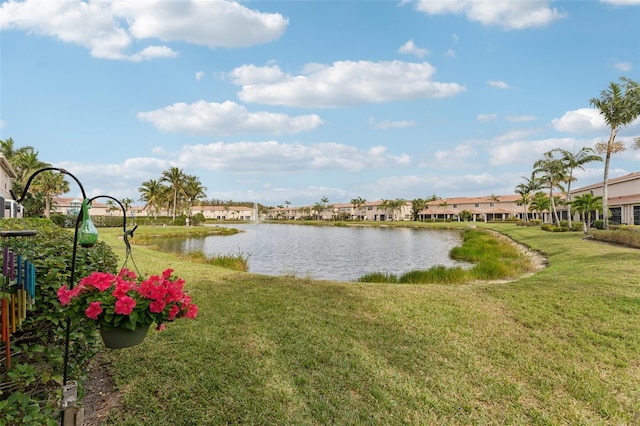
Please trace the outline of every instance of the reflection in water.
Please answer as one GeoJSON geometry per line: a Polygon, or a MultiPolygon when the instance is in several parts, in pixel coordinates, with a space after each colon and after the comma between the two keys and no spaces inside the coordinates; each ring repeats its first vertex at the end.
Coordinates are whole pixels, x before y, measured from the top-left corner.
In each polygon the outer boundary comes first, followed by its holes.
{"type": "Polygon", "coordinates": [[[239,224],[230,226],[245,232],[229,236],[211,236],[203,238],[167,239],[159,243],[160,249],[180,253],[202,251],[208,256],[240,253],[249,257],[249,272],[270,275],[292,275],[317,279],[352,281],[368,273],[377,272],[400,274],[413,270],[426,269],[436,265],[452,266],[465,264],[450,259],[448,255],[450,249],[461,244],[460,231],[407,228],[371,227],[344,227],[266,224],[239,224]]]}

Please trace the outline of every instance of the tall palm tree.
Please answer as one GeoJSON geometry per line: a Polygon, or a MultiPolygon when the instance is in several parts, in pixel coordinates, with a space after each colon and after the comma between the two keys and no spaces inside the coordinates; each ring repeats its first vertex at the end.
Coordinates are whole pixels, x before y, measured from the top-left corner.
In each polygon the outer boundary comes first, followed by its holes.
{"type": "Polygon", "coordinates": [[[4,141],[0,139],[0,154],[3,156],[8,160],[6,161],[10,161],[13,156],[15,152],[15,142],[11,139],[13,138],[9,138],[5,140],[4,141]]]}
{"type": "MultiPolygon", "coordinates": [[[[360,196],[356,197],[358,198],[354,198],[350,201],[354,209],[354,211],[359,211],[361,208],[366,202],[366,200],[360,196]]],[[[356,216],[359,220],[361,216],[362,215],[358,214],[356,216]]]]}
{"type": "Polygon", "coordinates": [[[31,145],[17,149],[14,153],[9,162],[16,173],[17,177],[14,183],[13,188],[16,193],[21,193],[27,182],[34,172],[45,167],[49,167],[50,163],[45,163],[38,159],[38,152],[31,145]]]}
{"type": "Polygon", "coordinates": [[[195,202],[204,198],[206,198],[206,192],[205,192],[207,188],[203,186],[198,177],[191,175],[186,175],[184,183],[184,192],[189,203],[188,208],[188,216],[191,216],[191,210],[195,202]]]}
{"type": "Polygon", "coordinates": [[[544,153],[544,157],[534,163],[534,167],[533,176],[539,179],[543,186],[549,190],[549,198],[553,217],[552,222],[559,224],[559,219],[553,193],[554,188],[564,189],[560,182],[564,181],[566,174],[563,162],[559,159],[554,157],[554,151],[549,151],[544,153]]]}
{"type": "Polygon", "coordinates": [[[584,170],[584,165],[590,162],[598,161],[602,161],[601,157],[595,154],[595,152],[592,148],[584,147],[577,152],[572,152],[562,149],[557,149],[555,150],[561,154],[561,160],[564,164],[567,171],[565,178],[566,188],[566,195],[568,219],[568,224],[571,229],[572,224],[571,201],[571,184],[575,179],[573,173],[575,169],[579,169],[584,170]]]}
{"type": "Polygon", "coordinates": [[[402,208],[406,206],[407,202],[405,199],[401,198],[397,198],[393,200],[390,200],[389,203],[388,208],[390,209],[392,217],[392,220],[396,220],[396,216],[395,213],[397,212],[401,212],[402,208]]]}
{"type": "Polygon", "coordinates": [[[594,196],[590,193],[586,193],[580,196],[577,196],[575,200],[571,202],[575,208],[576,211],[580,214],[583,219],[583,231],[586,235],[591,222],[591,213],[599,210],[602,208],[602,204],[603,196],[594,196]]]}
{"type": "Polygon", "coordinates": [[[413,221],[417,221],[419,218],[419,212],[425,209],[427,202],[425,199],[419,198],[415,198],[417,199],[412,200],[412,215],[413,221]]]}
{"type": "Polygon", "coordinates": [[[591,105],[598,109],[610,129],[609,141],[596,144],[596,151],[605,155],[605,160],[603,182],[602,208],[604,225],[604,229],[609,229],[608,218],[608,187],[610,160],[613,154],[621,152],[625,150],[624,144],[620,141],[616,141],[617,134],[620,129],[633,122],[640,114],[640,84],[632,80],[625,78],[621,78],[622,85],[611,81],[607,89],[601,91],[600,98],[593,98],[589,101],[591,105]]]}
{"type": "Polygon", "coordinates": [[[162,176],[159,181],[168,183],[173,192],[172,215],[172,220],[175,220],[177,207],[178,203],[178,194],[182,193],[184,187],[184,183],[185,175],[182,169],[176,167],[172,167],[164,172],[162,172],[162,176]]]}
{"type": "Polygon", "coordinates": [[[378,206],[377,205],[377,210],[383,210],[385,214],[385,218],[386,220],[386,216],[387,210],[389,210],[391,206],[392,200],[385,199],[384,198],[378,206]]]}
{"type": "Polygon", "coordinates": [[[32,184],[33,189],[44,196],[45,205],[44,214],[46,218],[50,218],[50,214],[52,203],[54,197],[69,191],[69,183],[65,180],[63,175],[59,173],[55,173],[51,170],[47,170],[37,175],[32,184]]]}
{"type": "Polygon", "coordinates": [[[151,179],[142,183],[138,190],[141,196],[138,200],[145,202],[145,209],[148,208],[153,212],[154,218],[157,217],[157,214],[162,203],[162,195],[166,187],[156,180],[151,179]]]}
{"type": "Polygon", "coordinates": [[[528,223],[529,202],[530,203],[532,196],[534,192],[540,189],[540,185],[538,180],[533,176],[529,178],[522,177],[527,182],[517,185],[514,190],[521,198],[517,202],[523,206],[524,219],[528,223]]]}
{"type": "Polygon", "coordinates": [[[321,202],[317,202],[313,205],[312,210],[316,212],[316,219],[319,220],[320,220],[320,214],[324,209],[324,204],[321,202]]]}

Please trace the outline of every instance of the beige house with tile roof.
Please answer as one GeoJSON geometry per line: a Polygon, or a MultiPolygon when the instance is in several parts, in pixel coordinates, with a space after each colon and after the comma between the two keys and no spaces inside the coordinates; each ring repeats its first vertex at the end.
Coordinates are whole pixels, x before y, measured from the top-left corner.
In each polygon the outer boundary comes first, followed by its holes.
{"type": "MultiPolygon", "coordinates": [[[[77,215],[81,208],[83,199],[71,197],[54,197],[51,210],[55,214],[77,215]]],[[[94,216],[107,216],[111,215],[116,216],[122,216],[122,210],[116,202],[115,207],[117,208],[110,210],[110,205],[93,200],[89,209],[89,215],[94,216]]]]}
{"type": "MultiPolygon", "coordinates": [[[[611,214],[609,221],[610,224],[629,224],[640,225],[640,172],[636,172],[621,177],[610,179],[608,185],[608,207],[611,214]]],[[[595,196],[603,196],[603,185],[601,181],[600,183],[595,184],[579,188],[571,191],[572,198],[589,193],[595,196]]],[[[601,213],[597,212],[597,219],[601,213]]]]}
{"type": "MultiPolygon", "coordinates": [[[[472,221],[500,221],[512,218],[522,219],[526,217],[533,218],[537,215],[532,212],[526,212],[524,206],[519,203],[520,195],[511,194],[495,196],[491,195],[479,197],[456,197],[439,199],[428,203],[426,208],[419,212],[418,219],[422,221],[439,220],[461,220],[460,212],[468,211],[472,221]]],[[[383,201],[367,202],[358,207],[351,204],[336,204],[320,212],[314,212],[313,206],[299,207],[282,207],[271,209],[267,212],[267,219],[298,220],[312,217],[324,220],[353,220],[382,221],[391,220],[408,221],[412,220],[412,206],[410,200],[399,211],[393,212],[381,208],[383,201]]],[[[624,176],[609,180],[609,205],[612,215],[611,224],[619,223],[640,225],[640,171],[624,176]]],[[[572,198],[589,192],[597,196],[602,194],[602,183],[571,190],[572,198]]],[[[567,207],[561,204],[558,208],[561,219],[567,219],[567,207]]],[[[550,222],[550,212],[543,212],[541,219],[545,222],[550,222]]],[[[561,193],[556,196],[564,197],[561,193]]]]}

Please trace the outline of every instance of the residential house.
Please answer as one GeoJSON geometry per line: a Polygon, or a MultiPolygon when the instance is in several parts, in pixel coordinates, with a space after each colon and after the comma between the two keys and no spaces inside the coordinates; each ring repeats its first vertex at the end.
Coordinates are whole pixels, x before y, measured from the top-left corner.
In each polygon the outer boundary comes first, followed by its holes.
{"type": "MultiPolygon", "coordinates": [[[[636,172],[621,177],[610,179],[608,185],[608,207],[611,214],[609,221],[610,224],[629,224],[640,225],[640,172],[636,172]]],[[[579,188],[571,191],[571,198],[574,199],[579,196],[589,193],[594,196],[603,196],[603,184],[600,182],[595,184],[579,188]]],[[[596,212],[596,218],[600,218],[600,212],[596,212]]]]}
{"type": "MultiPolygon", "coordinates": [[[[71,197],[54,197],[53,200],[51,210],[53,214],[74,215],[79,214],[82,204],[82,199],[71,197]]],[[[117,203],[114,210],[108,204],[97,201],[99,200],[94,200],[91,204],[89,210],[89,216],[99,216],[118,215],[122,216],[122,211],[117,203]]]]}
{"type": "Polygon", "coordinates": [[[11,193],[12,187],[12,180],[18,177],[7,160],[4,156],[0,154],[0,200],[2,201],[3,207],[0,211],[0,218],[7,217],[17,217],[21,216],[22,211],[20,206],[15,201],[11,193]]]}
{"type": "Polygon", "coordinates": [[[419,212],[419,220],[462,220],[461,213],[465,211],[468,212],[470,221],[500,221],[505,220],[511,217],[524,218],[525,213],[523,207],[519,205],[520,195],[501,195],[499,196],[463,197],[445,198],[429,202],[424,210],[419,212]]]}

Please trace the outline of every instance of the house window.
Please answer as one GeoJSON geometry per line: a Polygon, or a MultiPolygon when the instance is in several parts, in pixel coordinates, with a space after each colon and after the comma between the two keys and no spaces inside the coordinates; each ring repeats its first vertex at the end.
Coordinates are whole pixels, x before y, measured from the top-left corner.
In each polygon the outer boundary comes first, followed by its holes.
{"type": "Polygon", "coordinates": [[[490,203],[489,205],[490,207],[494,207],[494,203],[490,203]]]}
{"type": "Polygon", "coordinates": [[[453,204],[453,209],[457,209],[457,207],[458,209],[457,204],[453,204]]]}
{"type": "Polygon", "coordinates": [[[475,203],[474,206],[475,208],[479,208],[479,203],[475,203]]]}

